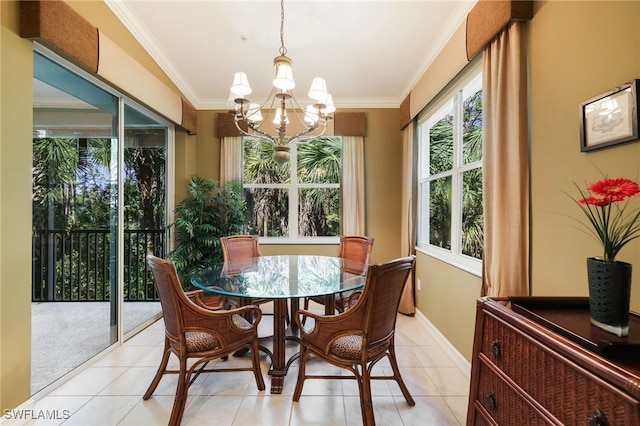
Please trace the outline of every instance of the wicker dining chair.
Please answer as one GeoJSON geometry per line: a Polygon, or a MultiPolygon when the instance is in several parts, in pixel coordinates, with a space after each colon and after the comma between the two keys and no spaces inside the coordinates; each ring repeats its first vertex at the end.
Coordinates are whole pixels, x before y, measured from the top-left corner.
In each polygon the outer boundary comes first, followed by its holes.
{"type": "MultiPolygon", "coordinates": [[[[338,257],[345,259],[350,260],[364,264],[368,264],[373,245],[374,239],[366,236],[341,236],[338,257]]],[[[338,312],[343,312],[348,305],[348,301],[352,294],[351,290],[346,292],[338,293],[333,296],[335,299],[335,307],[338,312]]],[[[322,305],[325,305],[325,297],[312,296],[304,299],[304,309],[308,311],[310,300],[322,305]]]]}
{"type": "Polygon", "coordinates": [[[173,262],[149,255],[147,259],[161,303],[165,326],[165,337],[163,354],[157,372],[143,397],[144,401],[149,399],[165,374],[178,374],[178,381],[169,425],[179,425],[183,416],[189,387],[201,373],[208,373],[238,371],[252,371],[259,391],[265,389],[259,358],[257,329],[262,316],[260,309],[254,306],[247,306],[232,310],[209,310],[194,302],[185,293],[181,285],[173,262]],[[249,349],[251,353],[251,366],[245,367],[223,368],[217,363],[215,368],[206,368],[210,361],[222,358],[242,349],[249,349]],[[179,369],[166,369],[171,354],[175,355],[179,362],[179,369]],[[247,317],[252,318],[253,322],[247,321],[247,317]]]}
{"type": "Polygon", "coordinates": [[[363,425],[368,426],[375,425],[370,380],[375,379],[396,380],[407,403],[412,406],[416,405],[402,378],[397,364],[394,343],[397,310],[402,292],[410,272],[414,266],[415,256],[410,256],[383,263],[370,265],[368,269],[367,280],[360,296],[355,304],[344,312],[336,315],[318,315],[306,310],[298,310],[295,320],[300,328],[300,352],[298,376],[292,400],[299,402],[305,379],[356,379],[358,384],[363,425]],[[306,364],[310,354],[335,366],[349,370],[354,375],[309,375],[306,371],[306,364]],[[387,356],[393,375],[388,376],[372,375],[372,370],[376,363],[387,356]],[[311,318],[311,326],[304,328],[304,318],[311,318]]]}
{"type": "MultiPolygon", "coordinates": [[[[231,236],[220,237],[220,241],[223,255],[224,262],[236,261],[244,259],[256,258],[261,256],[258,237],[254,235],[233,235],[231,236]]],[[[244,298],[240,298],[228,296],[227,301],[231,307],[237,307],[245,305],[259,305],[271,302],[271,299],[244,298]]]]}

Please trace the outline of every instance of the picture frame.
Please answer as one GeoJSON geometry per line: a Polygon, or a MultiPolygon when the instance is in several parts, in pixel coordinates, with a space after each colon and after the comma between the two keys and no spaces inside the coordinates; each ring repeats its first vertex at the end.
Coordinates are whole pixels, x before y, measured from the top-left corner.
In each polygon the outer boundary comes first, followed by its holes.
{"type": "Polygon", "coordinates": [[[579,107],[580,129],[580,148],[582,152],[586,152],[636,140],[638,139],[638,97],[637,92],[639,79],[635,79],[581,103],[579,107]]]}

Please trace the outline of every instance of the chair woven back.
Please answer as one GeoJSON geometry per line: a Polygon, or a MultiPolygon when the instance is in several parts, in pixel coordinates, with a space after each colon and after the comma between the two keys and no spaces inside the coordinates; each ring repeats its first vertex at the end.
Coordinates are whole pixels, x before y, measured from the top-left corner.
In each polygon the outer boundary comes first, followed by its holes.
{"type": "Polygon", "coordinates": [[[365,337],[369,344],[375,343],[386,339],[393,335],[397,316],[397,311],[404,286],[415,261],[415,257],[411,256],[379,264],[371,265],[368,270],[367,279],[362,295],[352,309],[362,309],[366,311],[363,330],[365,337]]]}
{"type": "Polygon", "coordinates": [[[368,263],[373,244],[373,238],[362,236],[340,236],[340,244],[338,257],[363,263],[368,263]]]}
{"type": "Polygon", "coordinates": [[[189,302],[182,288],[173,262],[164,259],[149,255],[147,258],[148,265],[152,272],[155,285],[159,296],[164,318],[166,334],[173,340],[180,340],[183,336],[183,305],[189,302]]]}
{"type": "Polygon", "coordinates": [[[180,426],[188,396],[188,389],[197,377],[202,373],[249,371],[253,372],[258,390],[265,390],[260,364],[258,340],[258,325],[263,314],[256,306],[247,306],[234,310],[225,310],[216,305],[215,309],[209,309],[198,291],[185,293],[181,285],[173,262],[147,254],[147,263],[152,272],[154,281],[160,300],[164,317],[165,333],[163,355],[156,373],[142,399],[148,400],[165,374],[178,374],[177,383],[173,406],[168,424],[172,426],[180,426]],[[235,366],[226,368],[214,363],[207,369],[208,362],[227,357],[232,353],[247,349],[251,350],[251,365],[246,367],[235,366]],[[178,358],[177,368],[168,364],[171,354],[178,358]]]}
{"type": "Polygon", "coordinates": [[[322,379],[345,379],[344,375],[308,373],[306,367],[309,354],[336,366],[350,371],[358,382],[363,426],[375,426],[375,420],[371,387],[371,379],[395,380],[399,387],[408,405],[413,406],[415,402],[401,376],[395,353],[395,327],[399,302],[405,284],[415,262],[414,255],[369,266],[364,290],[355,290],[353,295],[359,295],[356,302],[340,314],[322,316],[306,310],[298,310],[296,320],[300,332],[300,352],[297,384],[293,394],[293,401],[299,401],[305,380],[309,378],[322,379]],[[387,358],[393,375],[374,373],[374,367],[382,358],[387,358]],[[313,328],[304,328],[305,318],[314,318],[313,328]]]}
{"type": "Polygon", "coordinates": [[[226,262],[241,259],[257,257],[261,256],[259,246],[258,237],[253,235],[236,235],[232,236],[222,237],[220,239],[223,255],[223,260],[226,262]]]}

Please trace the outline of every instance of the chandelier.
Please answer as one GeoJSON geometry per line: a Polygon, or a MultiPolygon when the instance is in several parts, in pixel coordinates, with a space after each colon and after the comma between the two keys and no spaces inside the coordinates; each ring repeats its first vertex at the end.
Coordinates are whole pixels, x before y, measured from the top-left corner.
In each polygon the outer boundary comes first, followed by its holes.
{"type": "Polygon", "coordinates": [[[259,138],[273,144],[274,148],[273,158],[278,164],[285,164],[290,158],[290,144],[307,140],[320,136],[325,132],[327,124],[332,118],[331,114],[335,111],[332,97],[327,91],[325,79],[318,77],[313,79],[308,95],[311,101],[306,107],[302,106],[291,91],[296,87],[293,79],[292,62],[290,58],[286,56],[287,50],[284,45],[284,0],[281,0],[280,29],[280,44],[279,55],[274,58],[275,76],[270,94],[262,104],[251,102],[247,97],[252,91],[245,72],[236,72],[230,90],[230,97],[234,104],[234,110],[230,111],[234,116],[235,125],[242,134],[259,138]],[[270,120],[275,126],[275,135],[270,134],[261,127],[270,120]],[[296,129],[300,132],[287,136],[287,127],[292,120],[296,122],[296,129]]]}

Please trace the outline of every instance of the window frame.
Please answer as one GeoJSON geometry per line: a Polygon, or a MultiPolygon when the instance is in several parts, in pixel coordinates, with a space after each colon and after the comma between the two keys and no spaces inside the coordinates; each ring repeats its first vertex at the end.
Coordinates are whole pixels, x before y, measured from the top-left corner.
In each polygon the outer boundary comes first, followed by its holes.
{"type": "MultiPolygon", "coordinates": [[[[298,158],[297,147],[298,143],[289,144],[290,148],[290,162],[291,178],[289,183],[265,184],[256,184],[246,183],[243,175],[242,184],[243,191],[247,189],[264,188],[283,189],[288,191],[289,207],[288,211],[289,237],[259,236],[261,244],[283,245],[288,244],[300,245],[311,244],[315,245],[336,244],[340,242],[340,236],[326,236],[304,237],[298,235],[298,231],[299,217],[298,213],[299,207],[299,189],[314,188],[338,188],[340,199],[342,196],[341,186],[342,176],[341,172],[339,182],[322,184],[314,183],[299,183],[297,169],[298,158]],[[295,231],[295,236],[291,236],[292,230],[295,231]]],[[[244,172],[244,139],[250,137],[242,137],[243,148],[242,161],[242,169],[244,172]]],[[[329,136],[332,137],[343,139],[339,136],[329,136]]],[[[342,228],[342,221],[340,225],[342,228]]]]}
{"type": "Polygon", "coordinates": [[[482,79],[482,72],[481,61],[475,61],[470,64],[455,78],[423,110],[418,116],[415,134],[418,150],[417,184],[418,188],[417,235],[416,249],[453,266],[478,276],[482,276],[482,259],[477,259],[462,253],[462,211],[463,177],[465,172],[478,168],[483,169],[482,160],[463,164],[462,152],[463,146],[462,122],[456,117],[461,117],[463,113],[463,90],[476,78],[482,79]],[[450,249],[443,248],[430,243],[430,213],[429,186],[432,181],[451,176],[451,245],[450,249]],[[453,165],[451,169],[430,175],[429,150],[429,127],[437,122],[450,111],[454,114],[453,137],[453,165]],[[451,103],[451,109],[446,109],[451,103]]]}

